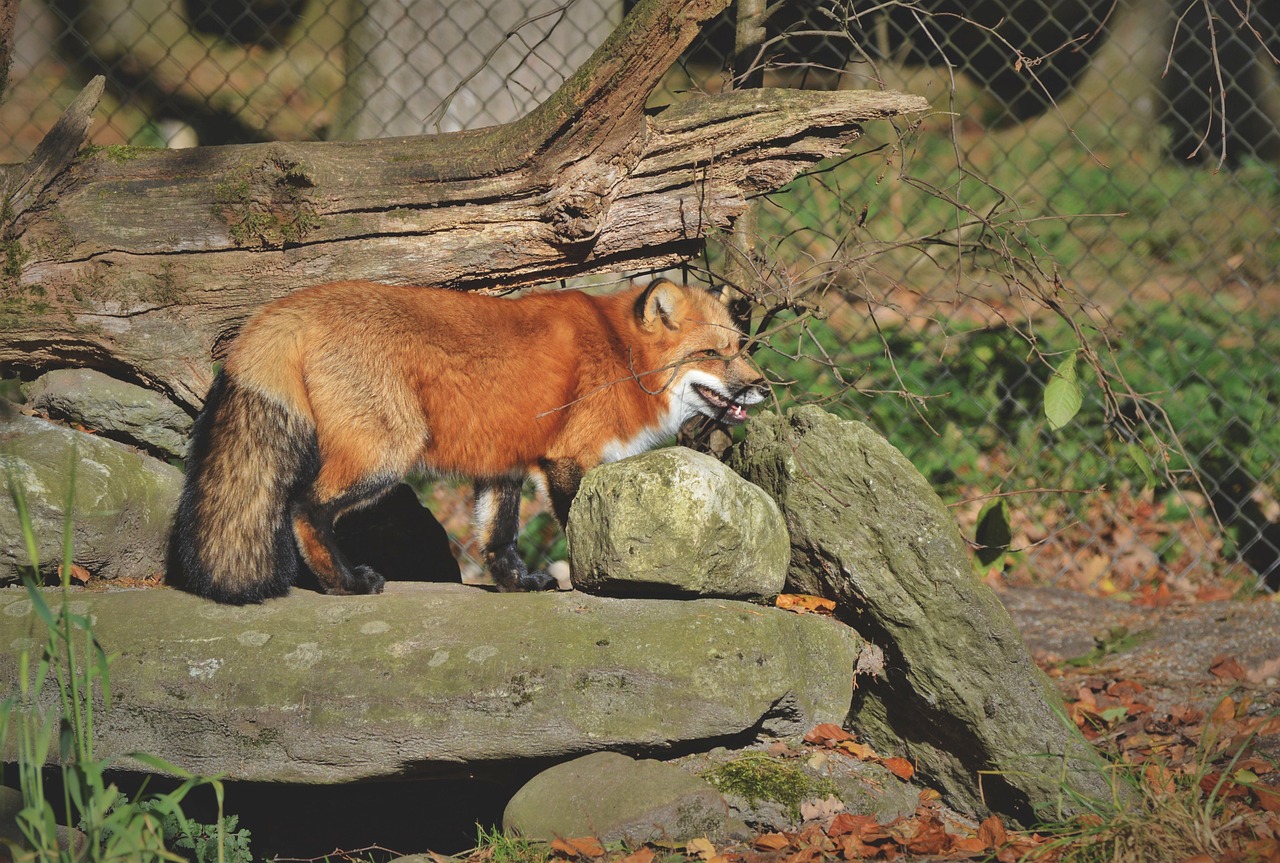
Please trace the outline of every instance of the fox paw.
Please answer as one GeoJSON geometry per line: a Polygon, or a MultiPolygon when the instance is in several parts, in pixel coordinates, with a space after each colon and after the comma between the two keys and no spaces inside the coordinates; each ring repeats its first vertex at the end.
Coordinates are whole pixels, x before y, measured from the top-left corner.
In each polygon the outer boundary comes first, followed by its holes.
{"type": "Polygon", "coordinates": [[[382,593],[385,585],[385,578],[367,565],[358,565],[353,568],[353,575],[351,587],[351,594],[375,594],[382,593]]]}
{"type": "Polygon", "coordinates": [[[528,592],[553,590],[558,588],[558,583],[554,576],[545,571],[534,571],[523,574],[517,581],[517,589],[528,592]]]}

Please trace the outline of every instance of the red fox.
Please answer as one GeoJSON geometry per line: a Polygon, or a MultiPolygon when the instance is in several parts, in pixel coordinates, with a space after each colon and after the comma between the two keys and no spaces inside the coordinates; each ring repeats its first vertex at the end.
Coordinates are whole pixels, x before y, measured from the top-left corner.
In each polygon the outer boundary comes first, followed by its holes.
{"type": "Polygon", "coordinates": [[[543,590],[556,584],[547,572],[530,572],[515,550],[521,487],[529,474],[543,480],[562,526],[584,473],[592,467],[653,448],[698,413],[735,425],[766,395],[765,379],[742,355],[741,338],[722,300],[710,292],[661,279],[604,297],[570,290],[506,299],[439,289],[347,281],[303,289],[264,307],[235,339],[195,424],[170,551],[170,579],[192,592],[230,604],[255,603],[287,593],[298,571],[298,552],[328,594],[378,594],[385,579],[367,566],[352,566],[334,540],[334,524],[343,514],[376,501],[411,471],[467,476],[474,481],[476,516],[486,567],[500,591],[543,590]]]}

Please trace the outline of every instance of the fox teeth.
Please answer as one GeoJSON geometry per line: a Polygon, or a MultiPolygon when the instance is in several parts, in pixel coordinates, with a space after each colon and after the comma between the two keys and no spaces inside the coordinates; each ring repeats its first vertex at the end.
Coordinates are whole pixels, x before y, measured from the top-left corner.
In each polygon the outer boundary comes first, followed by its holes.
{"type": "Polygon", "coordinates": [[[697,384],[695,387],[699,395],[712,406],[727,411],[728,415],[736,419],[745,418],[746,414],[746,407],[740,403],[724,397],[710,388],[697,384]]]}

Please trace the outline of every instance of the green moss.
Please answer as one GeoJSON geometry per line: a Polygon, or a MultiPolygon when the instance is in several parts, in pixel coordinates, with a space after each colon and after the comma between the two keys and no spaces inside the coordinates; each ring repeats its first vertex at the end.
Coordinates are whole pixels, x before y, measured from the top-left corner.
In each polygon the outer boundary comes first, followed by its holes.
{"type": "Polygon", "coordinates": [[[703,774],[721,792],[745,798],[751,805],[764,801],[772,801],[783,805],[792,819],[798,821],[800,817],[800,805],[802,801],[836,795],[837,789],[830,780],[810,774],[797,764],[781,761],[761,752],[749,752],[703,774]]]}
{"type": "Polygon", "coordinates": [[[213,187],[214,212],[228,227],[232,239],[237,246],[275,248],[300,242],[321,224],[306,191],[315,185],[300,163],[269,159],[263,163],[213,187]]]}
{"type": "Polygon", "coordinates": [[[105,146],[104,150],[105,156],[115,163],[124,163],[132,160],[148,152],[154,151],[154,148],[148,148],[117,144],[105,146]]]}
{"type": "Polygon", "coordinates": [[[5,277],[15,279],[20,275],[22,267],[26,262],[28,255],[22,244],[15,239],[4,242],[4,260],[2,272],[5,277]]]}

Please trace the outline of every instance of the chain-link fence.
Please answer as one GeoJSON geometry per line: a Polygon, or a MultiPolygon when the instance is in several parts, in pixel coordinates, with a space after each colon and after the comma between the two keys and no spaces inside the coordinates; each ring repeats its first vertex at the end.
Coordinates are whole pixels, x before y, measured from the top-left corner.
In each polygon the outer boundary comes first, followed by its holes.
{"type": "MultiPolygon", "coordinates": [[[[900,89],[928,96],[936,112],[915,125],[871,124],[857,158],[833,164],[758,202],[759,236],[750,262],[761,285],[825,296],[826,319],[798,322],[758,355],[780,380],[795,378],[789,397],[818,399],[847,416],[866,417],[910,456],[934,483],[980,546],[1004,578],[1046,581],[1152,599],[1179,593],[1217,594],[1233,573],[1240,584],[1280,581],[1280,328],[1280,212],[1280,30],[1280,3],[1154,0],[926,0],[909,4],[788,0],[769,11],[763,43],[735,46],[734,7],[711,24],[653,99],[653,105],[731,86],[755,68],[767,86],[900,89]],[[1045,419],[1042,396],[1054,370],[1078,357],[1086,404],[1072,423],[1056,432],[1045,419]],[[1090,378],[1090,363],[1113,376],[1090,378]]],[[[627,11],[618,0],[22,0],[8,96],[0,107],[0,162],[24,159],[90,74],[106,74],[109,89],[92,136],[96,144],[182,145],[416,134],[508,122],[550,94],[601,42],[627,11]]],[[[445,511],[450,528],[465,517],[445,511]]]]}

